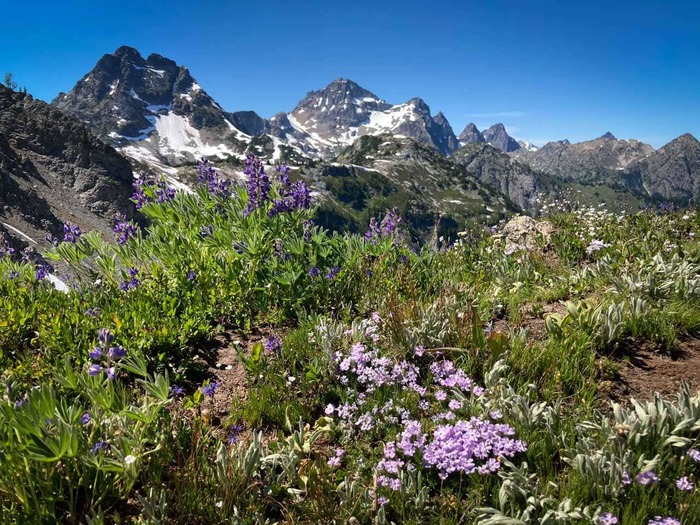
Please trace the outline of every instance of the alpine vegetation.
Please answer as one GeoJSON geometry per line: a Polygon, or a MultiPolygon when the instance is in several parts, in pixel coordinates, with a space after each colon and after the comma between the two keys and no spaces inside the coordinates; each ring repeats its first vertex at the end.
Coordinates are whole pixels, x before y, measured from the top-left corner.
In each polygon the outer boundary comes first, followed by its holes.
{"type": "Polygon", "coordinates": [[[651,209],[618,215],[600,208],[548,205],[541,222],[514,232],[513,224],[460,232],[456,243],[428,248],[408,245],[398,209],[375,209],[366,234],[330,233],[316,224],[316,203],[307,184],[285,166],[271,168],[250,152],[243,163],[245,181],[226,178],[205,158],[197,164],[193,192],[178,191],[168,179],[142,174],[134,180],[132,200],[141,215],[133,219],[118,213],[111,232],[85,231],[69,222],[45,254],[34,254],[0,241],[0,523],[80,523],[205,524],[209,523],[508,524],[700,524],[700,372],[700,217],[695,209],[651,209]]]}

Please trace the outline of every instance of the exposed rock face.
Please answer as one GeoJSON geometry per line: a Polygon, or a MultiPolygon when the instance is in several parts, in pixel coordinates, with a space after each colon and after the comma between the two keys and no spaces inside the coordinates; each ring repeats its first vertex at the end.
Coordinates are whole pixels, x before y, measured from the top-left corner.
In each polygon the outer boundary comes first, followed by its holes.
{"type": "MultiPolygon", "coordinates": [[[[111,230],[111,219],[118,210],[133,215],[133,205],[130,201],[132,173],[129,163],[112,148],[93,136],[84,124],[25,94],[0,86],[0,200],[2,220],[40,243],[47,231],[58,234],[63,222],[77,223],[83,230],[98,229],[106,232],[111,230]]],[[[16,231],[9,229],[10,234],[18,235],[16,231]]]]}
{"type": "Polygon", "coordinates": [[[254,111],[238,111],[231,113],[226,113],[225,115],[234,126],[245,133],[251,136],[257,136],[265,134],[269,129],[269,123],[254,111]]]}
{"type": "MultiPolygon", "coordinates": [[[[288,141],[305,144],[308,151],[316,150],[319,156],[326,157],[333,156],[360,137],[366,135],[377,135],[388,133],[410,137],[431,145],[444,154],[448,154],[455,150],[458,145],[452,129],[444,115],[440,113],[432,117],[428,106],[421,98],[414,98],[406,103],[392,106],[349,79],[337,79],[319,91],[310,92],[287,117],[294,130],[293,134],[284,133],[288,141]]],[[[280,134],[273,129],[273,134],[281,138],[280,134]]]]}
{"type": "MultiPolygon", "coordinates": [[[[192,161],[204,155],[225,158],[242,154],[245,147],[238,142],[250,138],[232,124],[223,110],[196,82],[186,67],[177,65],[174,61],[157,54],[150,54],[146,60],[133,48],[122,46],[113,54],[104,55],[92,70],[79,81],[69,93],[60,93],[52,103],[53,106],[83,121],[98,135],[124,151],[129,156],[157,167],[170,166],[192,161]]],[[[249,126],[254,124],[254,119],[242,117],[249,126]]]]}
{"type": "Polygon", "coordinates": [[[513,153],[513,157],[535,169],[557,177],[563,180],[571,180],[587,183],[604,182],[629,186],[622,173],[630,164],[652,154],[654,149],[649,145],[636,140],[618,140],[609,136],[605,136],[594,140],[573,144],[566,140],[548,143],[536,151],[529,151],[521,149],[513,153]]]}
{"type": "Polygon", "coordinates": [[[490,145],[481,143],[472,143],[464,146],[451,156],[451,160],[462,165],[481,182],[501,192],[517,205],[524,210],[530,211],[534,209],[536,199],[539,194],[547,192],[551,189],[552,184],[550,180],[526,165],[512,159],[506,154],[490,145]]]}
{"type": "Polygon", "coordinates": [[[508,135],[503,124],[498,123],[492,126],[482,133],[486,142],[504,152],[510,152],[520,150],[520,144],[508,135]]]}
{"type": "Polygon", "coordinates": [[[474,123],[469,123],[458,137],[461,144],[465,144],[476,143],[482,143],[486,141],[483,135],[478,129],[474,123]]]}
{"type": "Polygon", "coordinates": [[[542,247],[546,247],[551,241],[551,236],[554,231],[553,225],[547,221],[537,221],[530,217],[526,216],[519,216],[512,219],[503,227],[501,231],[494,235],[495,242],[504,242],[505,253],[513,253],[519,251],[535,251],[542,247]]]}
{"type": "Polygon", "coordinates": [[[652,153],[629,166],[626,171],[630,177],[636,177],[640,178],[645,189],[652,198],[659,200],[668,200],[686,204],[692,199],[700,199],[700,143],[692,134],[684,134],[652,153]]]}

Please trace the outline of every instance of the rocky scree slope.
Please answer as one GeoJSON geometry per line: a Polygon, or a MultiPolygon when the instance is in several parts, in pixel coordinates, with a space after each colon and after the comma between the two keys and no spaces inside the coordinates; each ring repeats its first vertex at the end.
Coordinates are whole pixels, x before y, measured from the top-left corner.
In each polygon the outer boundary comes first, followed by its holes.
{"type": "Polygon", "coordinates": [[[132,192],[132,171],[129,162],[108,145],[96,138],[84,124],[71,117],[28,95],[0,86],[0,222],[6,223],[6,231],[24,242],[43,244],[46,232],[62,237],[62,224],[70,221],[85,230],[111,231],[111,219],[117,211],[133,216],[134,207],[129,198],[132,192]]]}

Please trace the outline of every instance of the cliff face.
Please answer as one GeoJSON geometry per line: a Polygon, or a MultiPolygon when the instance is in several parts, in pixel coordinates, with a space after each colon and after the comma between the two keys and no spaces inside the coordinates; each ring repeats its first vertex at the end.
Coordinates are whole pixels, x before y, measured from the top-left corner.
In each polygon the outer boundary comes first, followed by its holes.
{"type": "MultiPolygon", "coordinates": [[[[84,229],[110,230],[111,219],[118,210],[132,216],[134,207],[130,201],[132,177],[130,163],[112,148],[93,136],[84,124],[42,102],[0,85],[0,220],[25,234],[25,239],[29,237],[41,243],[47,231],[59,235],[63,222],[72,222],[84,229]]],[[[9,234],[21,237],[16,231],[9,229],[9,234]]]]}

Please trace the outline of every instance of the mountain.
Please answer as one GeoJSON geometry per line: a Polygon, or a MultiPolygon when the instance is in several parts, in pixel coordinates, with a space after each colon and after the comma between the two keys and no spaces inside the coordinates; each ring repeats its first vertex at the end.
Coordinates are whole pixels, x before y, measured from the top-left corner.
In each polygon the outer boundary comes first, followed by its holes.
{"type": "MultiPolygon", "coordinates": [[[[187,68],[157,54],[151,54],[145,59],[133,48],[124,45],[111,54],[104,55],[90,72],[77,82],[70,93],[60,93],[52,103],[54,107],[85,122],[94,132],[132,158],[171,173],[167,168],[193,162],[197,158],[204,156],[222,159],[242,156],[250,137],[235,126],[218,103],[207,94],[190,74],[187,68]]],[[[252,128],[254,119],[246,124],[252,128]]]]}
{"type": "Polygon", "coordinates": [[[518,140],[517,142],[521,149],[524,149],[528,151],[537,151],[539,148],[533,144],[527,141],[518,140]]]}
{"type": "Polygon", "coordinates": [[[511,152],[520,149],[520,145],[511,137],[507,133],[503,124],[499,123],[492,126],[483,132],[484,140],[488,143],[504,152],[511,152]]]}
{"type": "Polygon", "coordinates": [[[132,217],[134,209],[129,199],[132,192],[132,172],[129,162],[109,146],[95,137],[83,123],[24,93],[16,92],[0,85],[0,222],[4,223],[10,234],[24,241],[32,239],[42,245],[46,232],[62,237],[62,226],[64,222],[74,223],[84,230],[96,229],[105,232],[111,231],[111,221],[117,210],[132,217]]]}
{"type": "Polygon", "coordinates": [[[626,167],[625,173],[632,179],[638,179],[649,196],[656,200],[667,200],[686,205],[691,200],[700,199],[700,142],[692,135],[687,133],[675,139],[656,151],[626,167]]]}
{"type": "Polygon", "coordinates": [[[485,139],[482,133],[478,129],[474,123],[469,123],[461,133],[458,138],[461,144],[480,143],[484,143],[485,139]]]}
{"type": "Polygon", "coordinates": [[[592,183],[603,182],[628,186],[630,181],[625,180],[624,171],[631,164],[644,158],[654,152],[654,148],[649,145],[637,140],[617,140],[611,133],[607,133],[601,137],[593,140],[573,144],[566,140],[548,143],[534,152],[521,148],[511,154],[515,159],[528,165],[533,169],[547,173],[566,181],[575,181],[583,183],[592,183]]]}
{"type": "Polygon", "coordinates": [[[359,137],[366,135],[378,135],[386,133],[409,137],[431,145],[444,155],[451,153],[458,147],[457,140],[449,123],[441,112],[432,118],[429,107],[421,98],[414,98],[403,104],[391,105],[351,80],[341,78],[333,81],[321,90],[311,92],[284,118],[277,116],[278,126],[272,126],[272,134],[293,144],[300,144],[306,151],[313,152],[322,157],[330,157],[351,144],[359,137]]]}
{"type": "Polygon", "coordinates": [[[496,148],[504,152],[511,152],[520,149],[521,145],[511,137],[507,133],[503,124],[499,123],[494,125],[481,133],[474,123],[469,123],[460,135],[459,140],[461,145],[476,143],[487,143],[496,148]]]}
{"type": "Polygon", "coordinates": [[[552,178],[537,172],[525,164],[516,161],[500,150],[488,144],[476,143],[466,144],[451,156],[450,160],[463,166],[482,183],[501,192],[525,211],[534,211],[537,198],[550,191],[555,185],[552,178]]]}
{"type": "Polygon", "coordinates": [[[485,185],[463,167],[447,159],[432,147],[412,138],[386,134],[377,136],[364,135],[341,152],[333,162],[324,162],[312,168],[304,168],[301,173],[324,198],[319,214],[319,222],[328,228],[362,231],[371,216],[396,206],[416,240],[428,240],[432,237],[436,238],[454,239],[458,230],[477,224],[493,224],[513,214],[517,208],[499,191],[485,185]]]}

